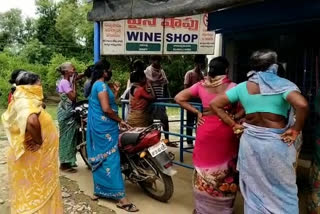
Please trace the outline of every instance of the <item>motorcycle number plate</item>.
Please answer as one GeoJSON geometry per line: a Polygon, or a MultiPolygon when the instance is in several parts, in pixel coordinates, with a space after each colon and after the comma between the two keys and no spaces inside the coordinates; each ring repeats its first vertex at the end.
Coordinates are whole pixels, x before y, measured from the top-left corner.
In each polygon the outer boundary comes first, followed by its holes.
{"type": "Polygon", "coordinates": [[[166,150],[167,150],[167,146],[162,142],[159,143],[149,148],[148,149],[148,150],[152,157],[154,157],[158,155],[166,150]]]}

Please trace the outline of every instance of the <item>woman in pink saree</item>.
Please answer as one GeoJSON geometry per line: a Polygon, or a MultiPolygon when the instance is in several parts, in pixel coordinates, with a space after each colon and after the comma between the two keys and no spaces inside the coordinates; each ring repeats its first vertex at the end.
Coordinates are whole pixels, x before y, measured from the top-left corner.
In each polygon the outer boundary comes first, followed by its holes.
{"type": "MultiPolygon", "coordinates": [[[[198,119],[198,125],[196,133],[196,137],[195,146],[193,154],[193,162],[195,169],[193,179],[193,184],[195,203],[195,209],[194,213],[203,214],[215,213],[224,214],[231,214],[233,211],[233,205],[238,188],[237,179],[238,175],[236,169],[236,165],[238,149],[238,140],[231,127],[227,125],[213,112],[209,108],[209,104],[217,95],[225,93],[229,89],[237,85],[228,79],[227,74],[229,64],[226,58],[222,57],[216,57],[210,61],[208,75],[204,80],[197,83],[191,87],[180,92],[175,98],[176,102],[185,109],[197,115],[198,119]],[[199,112],[196,108],[189,104],[188,100],[195,97],[200,98],[203,106],[203,113],[199,112]]],[[[241,114],[236,114],[237,107],[229,105],[225,110],[236,117],[241,114]]]]}

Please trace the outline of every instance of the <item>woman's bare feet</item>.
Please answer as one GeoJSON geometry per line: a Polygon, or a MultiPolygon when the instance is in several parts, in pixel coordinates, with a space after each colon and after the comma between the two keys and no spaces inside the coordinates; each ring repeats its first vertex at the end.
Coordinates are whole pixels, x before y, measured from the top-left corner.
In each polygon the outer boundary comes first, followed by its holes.
{"type": "Polygon", "coordinates": [[[99,196],[98,196],[94,194],[91,196],[91,200],[95,201],[99,199],[99,196]]]}

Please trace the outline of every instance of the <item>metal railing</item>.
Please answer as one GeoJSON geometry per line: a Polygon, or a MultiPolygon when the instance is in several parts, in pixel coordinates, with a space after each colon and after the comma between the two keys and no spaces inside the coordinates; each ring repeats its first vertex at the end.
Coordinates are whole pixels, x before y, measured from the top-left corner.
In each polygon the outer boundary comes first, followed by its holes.
{"type": "MultiPolygon", "coordinates": [[[[169,118],[169,123],[178,122],[180,123],[180,126],[179,133],[173,132],[161,131],[162,133],[167,134],[173,136],[179,137],[179,141],[178,141],[180,145],[179,148],[179,161],[174,161],[175,164],[188,168],[192,169],[195,168],[191,165],[187,164],[184,163],[184,153],[192,153],[193,147],[193,146],[184,147],[184,144],[185,140],[190,139],[195,140],[195,137],[188,135],[184,134],[184,132],[187,128],[192,129],[196,129],[196,127],[194,126],[188,126],[185,124],[186,120],[184,118],[185,114],[185,110],[175,103],[172,103],[174,99],[170,99],[165,98],[161,99],[157,99],[157,102],[155,102],[151,105],[158,106],[163,106],[168,107],[179,108],[180,110],[180,119],[178,120],[170,120],[169,118]]],[[[124,112],[125,106],[129,104],[129,100],[123,100],[121,101],[122,105],[122,117],[124,120],[125,116],[125,110],[124,112]]],[[[202,111],[202,105],[203,104],[199,103],[190,102],[191,106],[192,105],[200,111],[202,111]]]]}

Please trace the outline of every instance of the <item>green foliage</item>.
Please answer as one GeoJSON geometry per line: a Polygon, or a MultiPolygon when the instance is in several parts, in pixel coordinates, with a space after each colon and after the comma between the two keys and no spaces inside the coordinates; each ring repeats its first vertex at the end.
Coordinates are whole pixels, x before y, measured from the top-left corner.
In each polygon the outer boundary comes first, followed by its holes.
{"type": "Polygon", "coordinates": [[[6,79],[2,78],[0,80],[0,108],[4,108],[7,104],[7,100],[10,88],[10,85],[6,79]]]}
{"type": "MultiPolygon", "coordinates": [[[[87,19],[87,15],[90,10],[91,12],[92,4],[88,4],[85,0],[84,2],[86,2],[80,6],[78,10],[79,20],[78,29],[79,37],[84,41],[86,46],[89,47],[93,47],[93,34],[94,30],[93,23],[88,21],[87,19]]],[[[92,53],[92,51],[89,52],[92,53]]]]}
{"type": "MultiPolygon", "coordinates": [[[[78,73],[82,73],[88,65],[92,64],[93,54],[93,23],[87,21],[87,13],[92,9],[92,3],[89,3],[85,0],[36,0],[37,14],[37,18],[33,19],[31,18],[23,19],[20,10],[14,9],[4,13],[0,13],[0,91],[1,95],[0,102],[0,108],[6,105],[7,101],[7,95],[10,89],[8,81],[10,75],[13,70],[18,68],[32,71],[38,73],[41,77],[45,95],[46,96],[56,95],[56,83],[60,76],[56,69],[62,63],[68,61],[72,62],[77,69],[78,73]]],[[[184,73],[193,67],[193,57],[188,55],[185,56],[168,56],[163,58],[162,65],[166,73],[169,80],[169,88],[172,97],[183,88],[184,73]]],[[[149,61],[149,56],[107,56],[108,61],[110,61],[113,71],[113,76],[112,81],[117,81],[121,83],[120,94],[124,91],[126,87],[133,60],[140,58],[148,65],[149,61]]],[[[78,93],[82,98],[82,88],[83,82],[79,82],[78,93]]]]}
{"type": "Polygon", "coordinates": [[[77,28],[79,20],[78,11],[78,9],[75,4],[70,3],[61,4],[64,5],[61,7],[59,12],[60,14],[57,18],[55,26],[56,29],[61,35],[65,40],[76,41],[76,39],[78,35],[77,28]]]}
{"type": "Polygon", "coordinates": [[[0,13],[0,51],[9,51],[16,55],[20,55],[28,59],[32,63],[48,64],[55,53],[59,53],[68,58],[74,58],[88,63],[93,57],[93,23],[87,21],[87,13],[91,10],[92,4],[88,4],[86,1],[66,0],[59,1],[51,0],[36,0],[37,13],[38,17],[36,19],[28,18],[24,20],[21,15],[21,11],[16,8],[4,13],[0,13]]]}
{"type": "Polygon", "coordinates": [[[39,16],[37,20],[37,31],[36,36],[38,40],[44,44],[49,45],[56,41],[58,39],[59,35],[56,30],[55,27],[58,7],[57,6],[54,2],[53,0],[36,0],[37,12],[39,16]]]}
{"type": "Polygon", "coordinates": [[[4,13],[0,13],[0,51],[3,51],[6,45],[7,44],[20,42],[23,31],[23,22],[21,14],[21,10],[17,9],[12,9],[4,13]]]}
{"type": "Polygon", "coordinates": [[[34,39],[36,35],[36,20],[32,18],[28,18],[30,17],[26,18],[25,22],[24,23],[24,28],[22,40],[23,44],[24,44],[34,39]]]}
{"type": "Polygon", "coordinates": [[[179,91],[183,90],[184,86],[183,84],[184,80],[184,76],[187,71],[192,69],[194,66],[193,60],[193,56],[191,55],[187,55],[183,56],[171,56],[164,60],[163,61],[162,65],[165,72],[169,81],[169,90],[172,97],[176,95],[179,91]]]}
{"type": "Polygon", "coordinates": [[[64,51],[63,49],[58,53],[62,53],[65,55],[71,56],[83,61],[87,61],[93,57],[92,53],[93,41],[93,23],[88,21],[87,20],[87,14],[91,9],[91,4],[85,3],[87,2],[82,3],[77,1],[70,0],[60,1],[58,15],[56,21],[55,28],[60,34],[63,38],[64,41],[59,43],[59,47],[68,47],[64,51]]]}
{"type": "Polygon", "coordinates": [[[130,62],[128,57],[122,56],[110,56],[106,57],[109,62],[110,62],[112,71],[113,71],[112,81],[116,81],[120,82],[121,85],[120,90],[120,95],[126,89],[127,83],[129,77],[130,69],[130,62]]]}
{"type": "Polygon", "coordinates": [[[20,51],[20,56],[21,56],[29,61],[28,62],[35,64],[47,64],[48,61],[50,61],[52,55],[52,51],[49,47],[45,45],[37,39],[34,39],[25,44],[24,48],[20,51]]]}
{"type": "Polygon", "coordinates": [[[50,105],[52,104],[46,106],[46,110],[51,116],[53,120],[57,120],[57,106],[56,104],[50,105]]]}
{"type": "Polygon", "coordinates": [[[47,66],[46,66],[39,64],[31,64],[21,57],[8,55],[7,53],[1,53],[0,56],[0,95],[1,93],[0,102],[0,108],[6,107],[7,103],[7,98],[11,87],[8,81],[13,70],[18,69],[23,69],[31,71],[36,73],[40,75],[43,84],[44,92],[46,95],[48,93],[48,89],[46,84],[47,80],[47,66]]]}

